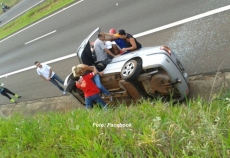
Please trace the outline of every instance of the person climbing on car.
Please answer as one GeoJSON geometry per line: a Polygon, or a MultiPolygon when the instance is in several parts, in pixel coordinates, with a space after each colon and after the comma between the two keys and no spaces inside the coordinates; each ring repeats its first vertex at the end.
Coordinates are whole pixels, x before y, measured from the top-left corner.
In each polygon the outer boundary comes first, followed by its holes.
{"type": "Polygon", "coordinates": [[[2,83],[0,83],[0,91],[1,95],[5,96],[6,97],[13,103],[15,103],[15,100],[8,95],[10,94],[12,95],[16,98],[20,98],[22,97],[14,93],[5,87],[4,88],[4,84],[2,83]]]}
{"type": "Polygon", "coordinates": [[[79,79],[80,80],[76,81],[76,86],[84,92],[85,99],[86,109],[89,109],[93,107],[93,103],[95,102],[99,104],[101,107],[106,109],[106,104],[103,99],[99,96],[100,91],[99,89],[92,80],[92,79],[98,72],[95,66],[93,66],[93,72],[91,72],[85,75],[84,71],[82,71],[82,69],[77,68],[76,70],[74,66],[72,69],[72,70],[74,77],[79,77],[79,79]]]}
{"type": "MultiPolygon", "coordinates": [[[[93,66],[89,66],[84,64],[79,64],[79,65],[72,67],[72,71],[74,75],[75,73],[75,76],[83,76],[88,74],[94,71],[94,67],[93,66]]],[[[92,79],[93,79],[93,80],[96,85],[100,90],[101,94],[102,94],[110,99],[111,102],[112,100],[112,96],[108,90],[102,85],[100,79],[100,75],[104,74],[102,73],[104,72],[98,72],[97,70],[97,72],[92,79]]]]}
{"type": "MultiPolygon", "coordinates": [[[[114,55],[119,55],[120,54],[120,50],[117,46],[117,45],[115,41],[110,42],[112,41],[106,41],[105,44],[107,49],[111,51],[114,55]]],[[[112,60],[113,57],[109,55],[109,56],[112,60]]]]}
{"type": "Polygon", "coordinates": [[[122,48],[122,51],[125,52],[139,49],[143,46],[130,34],[125,32],[125,30],[121,29],[121,31],[120,29],[118,33],[120,36],[118,37],[125,40],[125,44],[127,45],[127,48],[122,48]]]}
{"type": "Polygon", "coordinates": [[[112,41],[116,42],[116,43],[119,48],[119,52],[120,54],[124,53],[120,50],[123,48],[126,48],[127,47],[125,43],[124,39],[119,38],[120,36],[116,31],[114,28],[111,28],[109,31],[109,33],[103,33],[107,36],[109,36],[111,37],[105,40],[108,41],[112,41]]]}
{"type": "Polygon", "coordinates": [[[98,37],[94,43],[94,48],[97,60],[98,63],[98,61],[103,62],[101,63],[105,66],[108,65],[111,61],[111,60],[108,55],[112,56],[113,57],[117,57],[120,55],[114,55],[111,51],[107,49],[105,43],[104,44],[105,36],[103,33],[99,33],[98,36],[98,37]]]}

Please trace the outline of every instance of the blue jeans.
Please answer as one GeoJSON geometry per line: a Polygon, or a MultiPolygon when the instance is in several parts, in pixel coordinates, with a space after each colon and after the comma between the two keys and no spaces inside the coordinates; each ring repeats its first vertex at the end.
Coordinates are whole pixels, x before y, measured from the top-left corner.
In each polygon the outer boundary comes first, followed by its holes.
{"type": "Polygon", "coordinates": [[[54,74],[52,78],[50,79],[50,83],[51,82],[56,86],[60,89],[58,90],[64,91],[64,87],[63,89],[58,83],[59,82],[64,85],[64,82],[58,75],[54,74]],[[58,81],[58,82],[57,83],[57,81],[58,81]]]}
{"type": "Polygon", "coordinates": [[[96,74],[93,79],[97,87],[100,89],[101,93],[105,94],[106,96],[111,94],[109,92],[103,85],[102,85],[100,81],[100,77],[99,74],[96,74]]]}
{"type": "Polygon", "coordinates": [[[94,94],[96,95],[90,96],[85,98],[86,108],[88,109],[93,107],[93,103],[95,102],[99,104],[102,108],[106,106],[106,104],[102,99],[99,94],[94,94]]]}

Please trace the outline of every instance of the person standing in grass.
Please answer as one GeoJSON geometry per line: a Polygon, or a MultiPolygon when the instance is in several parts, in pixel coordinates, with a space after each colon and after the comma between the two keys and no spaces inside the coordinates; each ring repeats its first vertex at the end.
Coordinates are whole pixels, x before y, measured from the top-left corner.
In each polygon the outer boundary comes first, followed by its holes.
{"type": "Polygon", "coordinates": [[[74,77],[79,77],[79,79],[80,80],[76,81],[76,86],[84,92],[86,108],[89,109],[93,107],[93,103],[95,102],[99,104],[102,108],[105,108],[106,106],[106,104],[100,96],[99,94],[100,92],[99,88],[96,85],[93,81],[92,79],[98,72],[95,66],[91,66],[93,67],[93,72],[91,72],[85,75],[85,71],[83,74],[80,70],[81,69],[75,69],[75,65],[72,69],[72,70],[74,77]]]}
{"type": "Polygon", "coordinates": [[[8,95],[10,94],[12,95],[16,98],[20,98],[22,97],[18,95],[9,90],[10,89],[5,88],[3,83],[0,83],[0,91],[1,95],[5,96],[6,97],[13,103],[15,103],[15,100],[8,95]]]}
{"type": "Polygon", "coordinates": [[[66,93],[66,92],[63,87],[62,87],[57,83],[59,82],[64,85],[64,81],[56,74],[54,74],[56,73],[52,71],[51,67],[45,64],[41,64],[40,62],[36,61],[35,64],[37,67],[37,72],[40,77],[46,81],[50,81],[52,83],[57,87],[58,87],[58,89],[62,91],[63,95],[67,94],[66,93]]]}

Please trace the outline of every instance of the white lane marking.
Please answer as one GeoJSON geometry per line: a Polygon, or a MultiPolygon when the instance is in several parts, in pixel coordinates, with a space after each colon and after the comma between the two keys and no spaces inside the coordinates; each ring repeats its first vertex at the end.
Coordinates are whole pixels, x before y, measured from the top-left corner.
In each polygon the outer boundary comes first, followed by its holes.
{"type": "Polygon", "coordinates": [[[61,10],[43,19],[25,28],[15,33],[0,41],[0,43],[18,34],[26,30],[39,23],[47,19],[52,17],[57,14],[69,8],[74,6],[75,5],[79,4],[79,3],[84,1],[85,0],[81,0],[67,7],[63,10],[61,10]]]}
{"type": "Polygon", "coordinates": [[[0,27],[4,26],[5,25],[19,16],[23,14],[32,8],[39,4],[43,2],[45,0],[41,0],[41,1],[37,3],[31,7],[19,14],[6,22],[3,23],[5,24],[0,25],[0,27]]]}
{"type": "MultiPolygon", "coordinates": [[[[191,20],[191,21],[199,19],[211,15],[225,11],[230,9],[230,5],[227,6],[210,11],[206,12],[207,13],[199,14],[199,15],[176,22],[154,29],[147,31],[134,35],[135,38],[143,36],[149,34],[166,29],[176,26],[180,24],[185,24],[183,23],[189,22],[191,22],[187,20],[191,20]]],[[[53,63],[59,61],[70,58],[76,56],[76,53],[74,53],[72,54],[55,59],[54,59],[43,63],[48,64],[53,63]]],[[[35,66],[31,66],[31,67],[26,68],[9,73],[5,74],[0,76],[0,78],[7,77],[7,76],[22,72],[28,70],[35,68],[35,66]]]]}
{"type": "MultiPolygon", "coordinates": [[[[25,68],[15,71],[14,71],[10,73],[5,74],[0,76],[0,78],[2,78],[6,77],[7,79],[8,76],[22,72],[36,68],[35,64],[34,66],[32,66],[25,68]]],[[[45,64],[48,64],[63,60],[69,58],[76,56],[76,53],[74,53],[63,57],[57,58],[46,62],[42,62],[45,64]]]]}
{"type": "Polygon", "coordinates": [[[160,31],[176,26],[187,23],[188,22],[190,22],[196,20],[212,15],[222,12],[226,11],[230,9],[230,5],[223,7],[213,10],[197,15],[192,17],[181,20],[170,24],[166,25],[150,30],[134,35],[135,38],[139,37],[153,33],[160,31]]]}
{"type": "Polygon", "coordinates": [[[55,30],[51,32],[39,37],[34,39],[30,41],[25,43],[25,45],[26,45],[40,39],[47,36],[52,34],[56,32],[58,30],[55,30]]]}

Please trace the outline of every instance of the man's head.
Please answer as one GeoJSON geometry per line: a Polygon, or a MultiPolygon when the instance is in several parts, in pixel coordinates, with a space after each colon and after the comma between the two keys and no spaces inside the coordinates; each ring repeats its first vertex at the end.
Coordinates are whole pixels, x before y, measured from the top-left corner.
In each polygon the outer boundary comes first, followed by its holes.
{"type": "Polygon", "coordinates": [[[116,34],[116,30],[113,28],[111,28],[109,32],[109,33],[114,34],[116,34]]]}
{"type": "Polygon", "coordinates": [[[73,66],[72,68],[72,72],[74,77],[78,77],[82,75],[84,75],[85,72],[84,71],[82,68],[83,67],[73,66]]]}
{"type": "Polygon", "coordinates": [[[120,38],[125,39],[126,38],[126,34],[125,30],[121,29],[121,31],[120,29],[118,33],[120,36],[120,38]]]}
{"type": "Polygon", "coordinates": [[[103,33],[99,33],[98,36],[99,39],[103,41],[105,40],[105,35],[103,33]]]}
{"type": "Polygon", "coordinates": [[[37,67],[42,68],[42,64],[41,66],[40,62],[36,61],[35,64],[37,67]]]}

